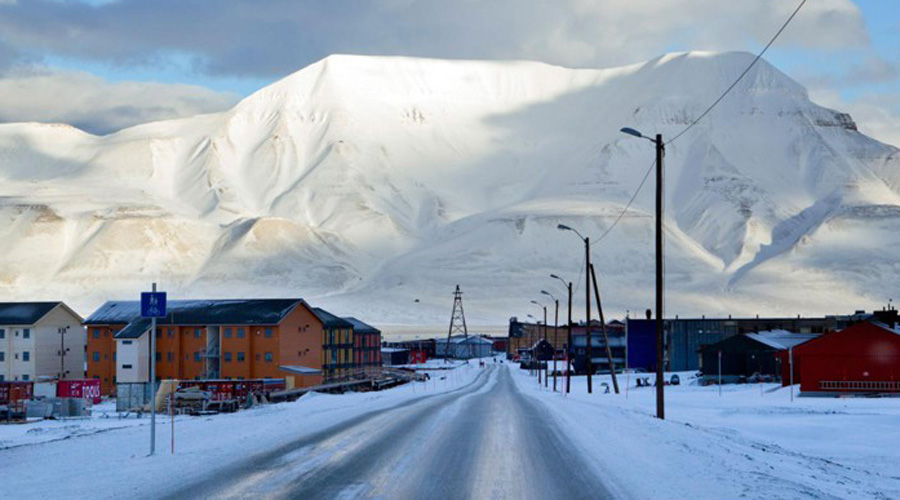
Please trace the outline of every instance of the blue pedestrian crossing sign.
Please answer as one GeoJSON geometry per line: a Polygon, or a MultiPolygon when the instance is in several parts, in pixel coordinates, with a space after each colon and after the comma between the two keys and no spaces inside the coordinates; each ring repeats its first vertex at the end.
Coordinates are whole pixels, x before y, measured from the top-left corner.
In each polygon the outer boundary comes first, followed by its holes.
{"type": "Polygon", "coordinates": [[[145,318],[162,317],[166,317],[166,292],[141,292],[141,316],[145,318]]]}

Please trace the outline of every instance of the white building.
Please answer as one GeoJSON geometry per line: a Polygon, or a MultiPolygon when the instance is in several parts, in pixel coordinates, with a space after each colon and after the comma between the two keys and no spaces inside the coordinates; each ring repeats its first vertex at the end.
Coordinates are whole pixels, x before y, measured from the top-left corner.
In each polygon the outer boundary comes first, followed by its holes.
{"type": "Polygon", "coordinates": [[[51,379],[84,379],[85,361],[85,344],[86,340],[81,317],[61,302],[20,302],[18,303],[0,303],[0,381],[51,379]]]}

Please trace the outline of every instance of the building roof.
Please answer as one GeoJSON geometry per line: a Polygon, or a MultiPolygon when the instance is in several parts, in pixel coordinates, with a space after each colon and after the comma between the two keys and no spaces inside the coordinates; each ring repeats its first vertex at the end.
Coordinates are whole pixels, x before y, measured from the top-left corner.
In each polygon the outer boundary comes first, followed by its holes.
{"type": "Polygon", "coordinates": [[[745,334],[746,337],[764,344],[778,350],[784,350],[820,336],[820,334],[807,334],[793,333],[783,330],[773,330],[754,333],[749,333],[745,334]]]}
{"type": "Polygon", "coordinates": [[[353,317],[344,317],[342,319],[352,324],[354,332],[364,333],[371,334],[380,334],[381,332],[376,328],[353,317]]]}
{"type": "Polygon", "coordinates": [[[278,367],[281,370],[293,373],[304,375],[310,375],[319,374],[323,372],[319,369],[309,367],[296,365],[282,365],[278,367]]]}
{"type": "MultiPolygon", "coordinates": [[[[226,299],[224,300],[172,300],[167,303],[167,317],[157,319],[157,324],[202,325],[246,324],[261,325],[276,325],[299,303],[304,302],[300,299],[226,299]]],[[[141,318],[141,301],[108,301],[85,320],[85,324],[127,324],[141,318]]]]}
{"type": "Polygon", "coordinates": [[[326,328],[352,328],[354,325],[348,321],[328,312],[321,308],[315,307],[311,309],[314,315],[323,323],[326,328]]]}
{"type": "Polygon", "coordinates": [[[400,348],[382,347],[381,350],[382,353],[390,353],[407,352],[410,350],[405,348],[400,348]]]}
{"type": "Polygon", "coordinates": [[[0,303],[0,325],[33,325],[46,315],[58,305],[62,304],[62,302],[6,302],[0,303]]]}

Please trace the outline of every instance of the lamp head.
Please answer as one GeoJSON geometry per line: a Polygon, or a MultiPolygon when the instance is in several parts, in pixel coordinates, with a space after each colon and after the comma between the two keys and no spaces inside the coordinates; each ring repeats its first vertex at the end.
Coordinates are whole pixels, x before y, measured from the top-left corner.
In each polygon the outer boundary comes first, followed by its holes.
{"type": "Polygon", "coordinates": [[[641,132],[640,132],[633,128],[628,127],[620,128],[620,132],[640,138],[644,138],[644,137],[641,132]]]}
{"type": "Polygon", "coordinates": [[[558,224],[557,229],[562,230],[573,230],[572,228],[566,225],[562,224],[558,224]]]}

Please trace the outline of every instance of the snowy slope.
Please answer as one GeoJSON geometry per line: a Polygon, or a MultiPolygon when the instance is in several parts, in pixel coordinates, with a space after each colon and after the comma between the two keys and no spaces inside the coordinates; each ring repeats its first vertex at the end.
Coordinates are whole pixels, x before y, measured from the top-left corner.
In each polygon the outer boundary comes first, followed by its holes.
{"type": "MultiPolygon", "coordinates": [[[[750,61],[750,53],[695,53],[667,55],[643,64],[611,69],[569,69],[528,62],[488,62],[332,55],[251,95],[227,112],[146,124],[98,138],[65,125],[0,124],[0,298],[62,298],[86,313],[104,299],[132,297],[154,279],[177,297],[304,296],[331,308],[384,322],[442,322],[450,311],[449,293],[458,282],[466,293],[469,319],[500,324],[551,285],[549,272],[576,280],[583,250],[575,236],[554,229],[563,222],[596,239],[614,221],[653,159],[652,145],[617,132],[622,125],[671,138],[707,106],[750,61]]],[[[760,63],[704,121],[667,148],[666,169],[668,311],[674,313],[822,313],[869,307],[891,295],[897,272],[890,256],[879,250],[897,243],[900,211],[900,156],[897,149],[860,135],[849,116],[813,104],[802,87],[767,63],[760,63]]],[[[644,310],[652,301],[652,179],[615,230],[593,249],[607,304],[617,312],[644,310]]]]}

